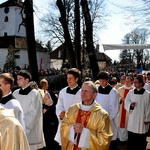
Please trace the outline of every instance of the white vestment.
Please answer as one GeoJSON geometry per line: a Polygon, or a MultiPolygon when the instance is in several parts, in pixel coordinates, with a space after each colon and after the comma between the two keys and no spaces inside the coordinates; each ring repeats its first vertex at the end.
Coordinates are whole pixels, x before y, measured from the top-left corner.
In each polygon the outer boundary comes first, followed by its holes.
{"type": "Polygon", "coordinates": [[[143,87],[143,88],[147,90],[149,86],[148,82],[147,84],[146,82],[143,87]]]}
{"type": "Polygon", "coordinates": [[[17,99],[18,99],[23,109],[25,117],[26,133],[27,137],[31,150],[36,150],[44,147],[45,146],[45,142],[43,132],[43,119],[42,106],[42,102],[41,97],[38,91],[34,89],[32,89],[29,93],[25,95],[26,94],[19,94],[20,89],[18,89],[13,92],[13,96],[17,99]]]}
{"type": "Polygon", "coordinates": [[[25,131],[26,131],[25,122],[25,120],[24,113],[20,104],[18,100],[14,99],[9,100],[6,104],[1,104],[2,106],[8,109],[14,109],[15,118],[18,119],[18,120],[21,124],[24,130],[25,131]]]}
{"type": "Polygon", "coordinates": [[[109,94],[104,94],[98,93],[96,99],[97,102],[101,105],[104,110],[108,112],[110,119],[112,127],[113,132],[113,136],[112,140],[116,140],[117,138],[118,122],[117,116],[119,109],[119,98],[118,93],[116,89],[112,88],[109,94]]]}
{"type": "Polygon", "coordinates": [[[150,122],[150,94],[146,89],[145,92],[142,94],[136,94],[135,95],[134,90],[130,90],[126,97],[125,102],[125,108],[128,112],[129,114],[128,119],[127,130],[134,133],[144,134],[144,133],[148,132],[149,126],[150,125],[145,125],[144,122],[150,122]],[[132,102],[135,102],[135,106],[133,110],[130,109],[130,106],[132,102]]]}
{"type": "Polygon", "coordinates": [[[81,102],[81,90],[78,90],[76,94],[71,94],[66,92],[66,91],[68,87],[66,87],[62,89],[59,93],[58,101],[56,107],[56,114],[58,118],[59,122],[59,124],[58,129],[56,134],[55,139],[59,144],[60,145],[61,145],[60,132],[61,121],[59,117],[60,113],[64,111],[67,111],[70,106],[76,103],[81,102]]]}
{"type": "Polygon", "coordinates": [[[145,83],[143,87],[145,89],[149,91],[150,93],[150,84],[149,83],[145,83]]]}

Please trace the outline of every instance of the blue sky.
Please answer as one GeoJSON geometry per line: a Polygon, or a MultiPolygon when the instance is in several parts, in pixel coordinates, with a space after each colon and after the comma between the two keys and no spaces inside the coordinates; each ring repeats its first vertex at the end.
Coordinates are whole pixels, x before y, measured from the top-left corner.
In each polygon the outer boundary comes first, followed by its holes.
{"type": "MultiPolygon", "coordinates": [[[[125,34],[132,31],[135,27],[130,25],[128,21],[130,21],[123,15],[123,11],[114,5],[113,6],[112,2],[120,5],[129,5],[131,4],[131,0],[107,0],[108,4],[109,2],[108,8],[112,13],[111,12],[111,17],[109,17],[109,22],[106,23],[107,27],[104,29],[100,30],[99,34],[100,36],[100,42],[99,40],[100,48],[100,52],[104,52],[102,45],[103,44],[121,44],[122,42],[122,40],[125,34]]],[[[51,0],[33,0],[34,4],[39,10],[40,12],[44,13],[49,5],[49,1],[51,0]]],[[[105,52],[108,56],[114,60],[119,60],[119,56],[120,50],[108,50],[110,51],[105,51],[105,52]]],[[[36,23],[38,20],[36,13],[34,18],[35,20],[36,23]]],[[[7,1],[5,0],[0,0],[0,3],[7,1]]],[[[36,24],[35,27],[35,32],[37,28],[36,29],[36,24]]],[[[38,14],[39,16],[39,13],[38,14]]]]}

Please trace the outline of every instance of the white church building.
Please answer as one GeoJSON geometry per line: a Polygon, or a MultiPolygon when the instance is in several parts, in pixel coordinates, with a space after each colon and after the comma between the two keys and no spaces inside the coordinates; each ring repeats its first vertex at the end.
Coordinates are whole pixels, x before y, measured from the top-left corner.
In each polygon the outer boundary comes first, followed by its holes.
{"type": "MultiPolygon", "coordinates": [[[[26,41],[26,32],[23,19],[25,18],[25,14],[21,7],[23,3],[22,0],[9,0],[5,2],[0,4],[0,70],[3,69],[4,65],[6,61],[6,57],[8,53],[8,48],[10,45],[14,48],[16,52],[15,55],[16,65],[21,67],[22,68],[29,65],[27,48],[26,41]]],[[[36,43],[36,46],[38,69],[44,69],[42,70],[49,69],[50,67],[50,57],[48,52],[47,54],[47,50],[40,45],[36,43]]]]}

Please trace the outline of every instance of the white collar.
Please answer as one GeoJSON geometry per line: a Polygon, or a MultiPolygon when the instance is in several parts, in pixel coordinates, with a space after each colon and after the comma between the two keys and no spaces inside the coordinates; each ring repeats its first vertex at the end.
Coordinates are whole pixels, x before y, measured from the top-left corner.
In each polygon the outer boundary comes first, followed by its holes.
{"type": "Polygon", "coordinates": [[[82,104],[81,106],[81,110],[88,111],[92,108],[90,107],[94,107],[92,106],[96,103],[94,102],[90,105],[84,105],[82,104]]]}
{"type": "Polygon", "coordinates": [[[75,89],[78,85],[78,83],[76,86],[72,88],[70,87],[71,90],[75,89]]]}

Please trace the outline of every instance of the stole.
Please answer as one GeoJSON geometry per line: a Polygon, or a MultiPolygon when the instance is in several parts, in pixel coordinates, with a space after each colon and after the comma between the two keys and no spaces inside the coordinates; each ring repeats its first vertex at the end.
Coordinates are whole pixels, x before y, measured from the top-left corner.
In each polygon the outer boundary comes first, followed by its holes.
{"type": "Polygon", "coordinates": [[[130,90],[131,89],[124,89],[124,100],[122,102],[120,108],[121,106],[120,112],[121,116],[120,117],[120,122],[119,127],[122,128],[126,128],[126,117],[127,113],[124,107],[125,103],[125,101],[124,101],[127,95],[130,90]]]}
{"type": "MultiPolygon", "coordinates": [[[[80,109],[79,108],[78,115],[76,121],[76,123],[81,123],[85,128],[87,124],[90,117],[90,113],[92,113],[88,111],[84,111],[80,109]]],[[[72,150],[80,150],[82,149],[78,147],[79,142],[80,138],[80,135],[82,134],[78,134],[77,137],[77,143],[78,144],[74,145],[74,149],[72,150]]]]}

